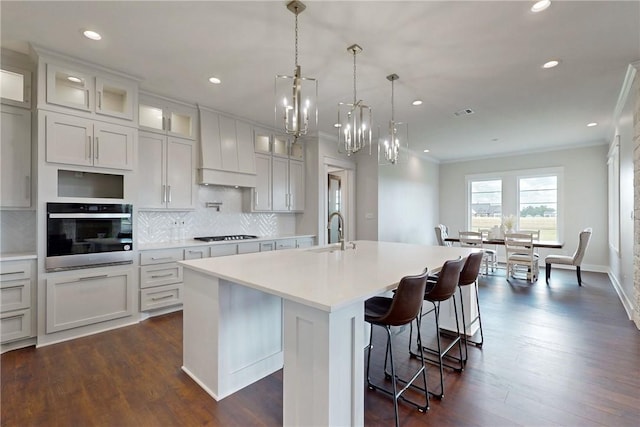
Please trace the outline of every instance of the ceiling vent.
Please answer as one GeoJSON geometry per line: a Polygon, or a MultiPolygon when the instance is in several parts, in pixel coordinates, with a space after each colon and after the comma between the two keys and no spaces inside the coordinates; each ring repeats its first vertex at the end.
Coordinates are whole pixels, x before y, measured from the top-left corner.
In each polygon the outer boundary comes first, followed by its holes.
{"type": "Polygon", "coordinates": [[[465,108],[454,113],[455,116],[463,116],[467,115],[474,114],[474,111],[470,108],[465,108]]]}

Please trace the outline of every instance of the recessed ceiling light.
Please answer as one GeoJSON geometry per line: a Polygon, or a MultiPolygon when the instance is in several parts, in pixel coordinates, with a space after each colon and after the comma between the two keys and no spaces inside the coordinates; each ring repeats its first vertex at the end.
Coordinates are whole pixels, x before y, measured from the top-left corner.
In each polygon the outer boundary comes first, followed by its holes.
{"type": "Polygon", "coordinates": [[[74,76],[68,76],[67,79],[68,80],[75,83],[80,83],[83,81],[79,78],[74,76]]]}
{"type": "Polygon", "coordinates": [[[559,61],[557,60],[550,60],[542,65],[542,68],[548,69],[553,68],[559,65],[559,61]]]}
{"type": "Polygon", "coordinates": [[[431,151],[428,149],[424,149],[423,151],[424,153],[428,153],[431,151]]]}
{"type": "Polygon", "coordinates": [[[221,82],[221,80],[219,78],[215,77],[211,77],[207,80],[213,84],[220,84],[221,82]]]}
{"type": "Polygon", "coordinates": [[[102,39],[102,36],[98,33],[94,31],[90,30],[84,30],[83,33],[84,36],[89,39],[97,41],[102,39]]]}
{"type": "Polygon", "coordinates": [[[587,126],[588,127],[593,127],[598,125],[598,123],[596,122],[590,122],[592,123],[588,123],[587,126]]]}
{"type": "Polygon", "coordinates": [[[423,101],[419,99],[417,99],[412,102],[413,107],[414,106],[418,106],[423,104],[423,101]]]}
{"type": "Polygon", "coordinates": [[[531,7],[531,11],[535,13],[540,12],[545,10],[551,5],[551,1],[549,0],[541,0],[537,2],[531,7]]]}

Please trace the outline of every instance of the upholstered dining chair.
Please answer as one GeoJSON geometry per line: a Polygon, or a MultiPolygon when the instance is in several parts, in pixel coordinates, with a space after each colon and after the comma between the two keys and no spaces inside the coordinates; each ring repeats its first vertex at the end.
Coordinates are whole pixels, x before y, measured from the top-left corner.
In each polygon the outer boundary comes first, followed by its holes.
{"type": "Polygon", "coordinates": [[[448,229],[446,225],[442,224],[438,224],[434,229],[435,229],[436,238],[439,246],[452,246],[451,242],[444,241],[448,236],[448,229]]]}
{"type": "Polygon", "coordinates": [[[589,227],[580,232],[578,246],[575,252],[572,256],[558,255],[550,255],[545,258],[545,263],[546,283],[549,283],[551,271],[551,264],[559,264],[575,266],[577,275],[578,285],[582,287],[581,278],[581,265],[592,234],[592,228],[589,227]]]}

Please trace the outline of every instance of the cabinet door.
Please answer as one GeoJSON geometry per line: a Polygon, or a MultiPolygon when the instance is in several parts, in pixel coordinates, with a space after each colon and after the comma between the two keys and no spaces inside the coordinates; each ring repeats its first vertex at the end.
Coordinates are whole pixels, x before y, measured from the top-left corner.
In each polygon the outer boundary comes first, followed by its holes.
{"type": "Polygon", "coordinates": [[[134,95],[136,90],[135,85],[129,83],[115,81],[97,77],[96,80],[96,113],[109,116],[133,120],[134,95]]]}
{"type": "Polygon", "coordinates": [[[134,154],[134,140],[136,131],[132,128],[104,123],[95,123],[94,128],[94,165],[99,166],[120,169],[133,169],[134,165],[133,152],[134,154]]]}
{"type": "Polygon", "coordinates": [[[288,178],[289,160],[285,158],[273,157],[272,160],[272,205],[274,211],[288,211],[288,200],[289,196],[288,185],[288,178]]]}
{"type": "Polygon", "coordinates": [[[198,259],[205,258],[209,257],[210,249],[206,246],[198,246],[200,247],[186,248],[184,250],[184,260],[198,259]]]}
{"type": "Polygon", "coordinates": [[[201,164],[203,168],[212,169],[222,169],[220,132],[219,115],[213,112],[201,109],[199,114],[200,122],[201,164]]]}
{"type": "Polygon", "coordinates": [[[195,139],[196,120],[197,112],[196,108],[170,103],[165,108],[165,116],[168,123],[167,128],[168,134],[171,135],[191,139],[195,139]]]}
{"type": "Polygon", "coordinates": [[[166,207],[166,137],[161,135],[145,132],[140,132],[139,136],[138,177],[139,175],[138,197],[140,208],[162,208],[166,207]]]}
{"type": "Polygon", "coordinates": [[[27,208],[31,206],[31,114],[29,110],[2,105],[1,112],[0,167],[0,207],[27,208]]]}
{"type": "Polygon", "coordinates": [[[210,248],[210,257],[217,257],[233,255],[237,255],[237,244],[225,244],[221,245],[212,245],[210,248]]]}
{"type": "Polygon", "coordinates": [[[253,132],[250,124],[236,120],[237,157],[238,155],[238,172],[250,174],[256,174],[256,168],[255,153],[253,143],[253,132]]]}
{"type": "Polygon", "coordinates": [[[162,105],[156,104],[149,100],[141,96],[139,103],[138,119],[140,128],[145,128],[152,131],[158,131],[165,132],[165,120],[162,105]]]}
{"type": "Polygon", "coordinates": [[[222,169],[228,171],[238,171],[238,156],[236,136],[236,120],[223,116],[219,116],[221,147],[221,155],[222,169]]]}
{"type": "Polygon", "coordinates": [[[290,160],[289,165],[289,189],[290,193],[289,198],[289,209],[292,211],[304,211],[305,201],[304,163],[302,162],[290,160]]]}
{"type": "Polygon", "coordinates": [[[255,127],[254,130],[254,149],[256,153],[260,153],[271,154],[271,134],[268,130],[255,127]]]}
{"type": "Polygon", "coordinates": [[[272,187],[271,170],[271,156],[269,155],[255,154],[256,162],[256,187],[252,190],[254,191],[253,206],[253,210],[258,211],[270,211],[272,208],[272,198],[271,191],[272,187]]]}
{"type": "Polygon", "coordinates": [[[27,108],[31,108],[31,72],[22,68],[2,64],[0,72],[1,76],[0,81],[0,96],[2,99],[2,103],[27,108]]]}
{"type": "Polygon", "coordinates": [[[93,122],[86,119],[54,113],[45,113],[46,131],[46,161],[50,162],[71,164],[89,166],[93,165],[93,122]]]}
{"type": "Polygon", "coordinates": [[[193,141],[169,137],[167,144],[167,178],[166,182],[167,200],[167,208],[182,208],[190,209],[194,208],[195,157],[193,141]]]}
{"type": "Polygon", "coordinates": [[[87,74],[74,70],[57,66],[53,64],[47,64],[46,79],[46,102],[52,104],[60,105],[66,107],[87,111],[93,110],[93,100],[94,84],[93,77],[87,74]]]}

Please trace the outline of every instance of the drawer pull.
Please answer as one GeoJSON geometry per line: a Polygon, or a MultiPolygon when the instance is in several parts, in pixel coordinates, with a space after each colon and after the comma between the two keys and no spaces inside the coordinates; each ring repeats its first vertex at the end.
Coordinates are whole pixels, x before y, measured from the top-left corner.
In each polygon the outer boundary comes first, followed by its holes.
{"type": "Polygon", "coordinates": [[[79,278],[80,281],[92,280],[97,279],[106,278],[109,276],[106,274],[102,275],[91,276],[79,278]]]}
{"type": "Polygon", "coordinates": [[[203,251],[189,250],[188,253],[196,253],[201,254],[205,253],[203,251]]]}
{"type": "Polygon", "coordinates": [[[154,279],[157,278],[161,278],[173,276],[173,273],[169,273],[165,274],[153,275],[150,277],[154,279]]]}
{"type": "Polygon", "coordinates": [[[26,272],[24,271],[17,271],[15,272],[6,272],[0,273],[0,275],[4,275],[17,274],[23,274],[26,272]]]}
{"type": "Polygon", "coordinates": [[[170,256],[167,256],[163,257],[151,257],[151,260],[155,261],[162,260],[167,260],[174,259],[170,256]]]}
{"type": "Polygon", "coordinates": [[[22,313],[11,316],[3,317],[1,320],[3,321],[12,319],[23,318],[25,315],[25,313],[22,313]]]}
{"type": "Polygon", "coordinates": [[[174,295],[170,294],[171,295],[167,295],[160,297],[152,297],[152,301],[157,301],[172,298],[174,298],[174,295]]]}

